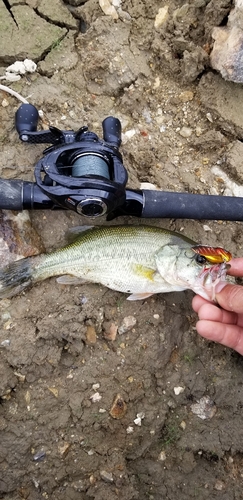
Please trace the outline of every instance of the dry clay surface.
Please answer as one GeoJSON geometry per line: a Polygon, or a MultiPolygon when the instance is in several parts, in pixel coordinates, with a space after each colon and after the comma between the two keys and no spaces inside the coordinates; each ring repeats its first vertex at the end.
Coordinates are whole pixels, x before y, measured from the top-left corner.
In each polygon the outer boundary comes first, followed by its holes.
{"type": "MultiPolygon", "coordinates": [[[[62,286],[53,277],[14,298],[0,300],[0,498],[7,500],[31,499],[70,500],[132,500],[242,499],[243,463],[243,405],[242,358],[231,350],[199,338],[195,329],[196,317],[191,308],[191,291],[154,296],[142,302],[127,302],[126,296],[97,285],[62,286]]],[[[123,131],[122,156],[129,175],[129,187],[136,188],[143,182],[154,183],[159,189],[206,194],[242,194],[243,85],[226,82],[210,68],[209,55],[212,48],[211,30],[226,23],[232,2],[228,0],[189,0],[184,4],[179,0],[123,0],[116,9],[116,19],[103,13],[98,1],[27,0],[23,2],[11,0],[13,18],[0,2],[0,74],[4,75],[8,65],[30,57],[37,65],[37,71],[9,84],[43,112],[42,128],[53,125],[63,129],[77,129],[85,124],[101,137],[101,121],[111,114],[121,119],[123,131]]],[[[33,181],[33,167],[42,156],[43,146],[21,144],[14,127],[14,116],[19,104],[17,100],[6,93],[0,91],[0,134],[1,148],[0,177],[33,181]]],[[[197,241],[227,248],[235,256],[242,256],[242,224],[238,222],[152,219],[145,223],[176,230],[197,241]]],[[[47,251],[62,246],[67,229],[87,222],[70,212],[41,210],[30,213],[33,227],[41,237],[47,251]]],[[[139,224],[143,221],[127,216],[111,223],[139,224]]]]}

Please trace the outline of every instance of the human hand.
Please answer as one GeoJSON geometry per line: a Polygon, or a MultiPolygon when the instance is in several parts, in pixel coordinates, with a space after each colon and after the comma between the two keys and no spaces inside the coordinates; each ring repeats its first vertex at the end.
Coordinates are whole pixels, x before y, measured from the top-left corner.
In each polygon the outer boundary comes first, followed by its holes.
{"type": "MultiPolygon", "coordinates": [[[[208,339],[222,344],[235,350],[243,355],[243,287],[238,285],[226,284],[222,289],[222,284],[217,288],[216,286],[216,298],[218,305],[208,301],[197,295],[193,298],[192,305],[194,311],[199,315],[199,320],[196,325],[197,330],[200,335],[208,339]]],[[[231,267],[228,273],[233,276],[243,276],[243,257],[236,259],[232,259],[230,263],[231,267]]]]}

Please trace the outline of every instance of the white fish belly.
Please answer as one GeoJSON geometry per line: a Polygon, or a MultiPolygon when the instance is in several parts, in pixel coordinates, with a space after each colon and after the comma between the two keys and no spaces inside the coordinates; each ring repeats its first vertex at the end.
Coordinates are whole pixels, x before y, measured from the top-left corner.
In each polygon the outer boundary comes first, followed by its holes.
{"type": "Polygon", "coordinates": [[[179,286],[173,286],[166,281],[155,269],[151,268],[144,267],[139,264],[130,263],[124,264],[117,261],[113,261],[105,265],[101,262],[87,266],[80,266],[79,270],[78,268],[69,271],[70,273],[87,281],[101,284],[111,289],[125,293],[161,293],[185,289],[179,286]]]}

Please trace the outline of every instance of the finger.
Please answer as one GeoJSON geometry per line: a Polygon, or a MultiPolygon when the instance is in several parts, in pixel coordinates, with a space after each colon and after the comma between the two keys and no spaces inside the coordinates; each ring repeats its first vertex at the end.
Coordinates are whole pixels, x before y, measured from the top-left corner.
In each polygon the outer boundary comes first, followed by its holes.
{"type": "Polygon", "coordinates": [[[199,309],[205,304],[209,304],[209,301],[208,301],[200,296],[199,295],[195,295],[192,300],[192,306],[195,312],[198,313],[199,309]]]}
{"type": "Polygon", "coordinates": [[[216,299],[219,305],[223,308],[229,311],[233,311],[237,313],[243,313],[243,287],[238,285],[234,285],[228,284],[218,293],[216,293],[216,299]]]}
{"type": "Polygon", "coordinates": [[[243,277],[243,258],[234,258],[236,259],[232,259],[229,263],[231,267],[230,268],[228,272],[229,275],[240,277],[243,277]]]}
{"type": "Polygon", "coordinates": [[[231,325],[237,324],[238,320],[238,316],[239,315],[234,312],[230,312],[220,308],[213,304],[207,303],[203,304],[202,305],[198,311],[198,315],[200,320],[206,320],[224,323],[227,324],[233,324],[231,325]]]}
{"type": "Polygon", "coordinates": [[[243,329],[236,325],[232,325],[224,324],[218,322],[212,321],[201,320],[197,322],[196,327],[199,334],[205,338],[222,344],[235,350],[242,355],[243,353],[243,329]]]}

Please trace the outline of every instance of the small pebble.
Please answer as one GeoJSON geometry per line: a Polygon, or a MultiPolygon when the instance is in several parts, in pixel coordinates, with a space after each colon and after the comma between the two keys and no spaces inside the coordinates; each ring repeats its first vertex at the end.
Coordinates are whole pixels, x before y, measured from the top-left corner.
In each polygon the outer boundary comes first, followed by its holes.
{"type": "Polygon", "coordinates": [[[214,489],[218,491],[221,491],[225,489],[225,485],[223,481],[219,480],[217,480],[214,486],[214,489]]]}
{"type": "Polygon", "coordinates": [[[15,376],[18,378],[21,383],[23,383],[25,381],[26,377],[26,376],[16,371],[14,371],[15,376]]]}
{"type": "Polygon", "coordinates": [[[185,91],[179,94],[179,99],[183,102],[185,103],[186,102],[193,100],[194,96],[193,92],[191,91],[185,91]]]}
{"type": "Polygon", "coordinates": [[[168,5],[164,6],[165,7],[160,8],[155,18],[154,25],[154,26],[157,30],[159,28],[164,24],[165,24],[168,19],[169,16],[168,11],[168,5]]]}
{"type": "Polygon", "coordinates": [[[101,400],[102,396],[97,392],[96,392],[91,396],[90,397],[90,398],[92,402],[92,403],[99,402],[101,400]]]}
{"type": "Polygon", "coordinates": [[[117,394],[117,396],[115,398],[109,413],[115,419],[121,419],[126,413],[127,409],[127,405],[123,398],[120,394],[117,394]]]}
{"type": "Polygon", "coordinates": [[[9,103],[7,99],[3,99],[1,105],[2,103],[2,107],[6,107],[10,104],[9,103]]]}
{"type": "Polygon", "coordinates": [[[191,136],[192,134],[192,129],[188,127],[182,127],[179,132],[179,133],[182,137],[187,138],[191,136]]]}
{"type": "Polygon", "coordinates": [[[200,137],[201,136],[203,132],[200,126],[197,126],[195,130],[195,133],[197,137],[200,137]]]}
{"type": "Polygon", "coordinates": [[[113,483],[114,480],[113,477],[112,473],[108,472],[104,470],[103,470],[101,471],[100,472],[100,476],[102,480],[108,483],[113,483]]]}
{"type": "Polygon", "coordinates": [[[209,121],[212,123],[213,123],[213,119],[211,113],[207,112],[209,113],[206,113],[206,117],[208,120],[209,121]]]}
{"type": "Polygon", "coordinates": [[[8,339],[4,340],[3,340],[0,345],[3,347],[9,347],[10,345],[10,340],[8,339]]]}
{"type": "Polygon", "coordinates": [[[92,344],[91,345],[96,343],[97,338],[95,329],[92,325],[88,325],[87,327],[86,334],[86,340],[88,344],[92,344]]]}
{"type": "Polygon", "coordinates": [[[118,18],[118,15],[115,7],[110,2],[110,0],[99,0],[99,3],[100,7],[104,13],[105,15],[110,16],[115,20],[119,19],[118,18]]]}
{"type": "Polygon", "coordinates": [[[164,450],[162,450],[159,455],[158,458],[159,461],[165,461],[166,459],[166,455],[164,450]]]}
{"type": "Polygon", "coordinates": [[[61,456],[65,457],[67,454],[69,450],[71,445],[67,442],[64,442],[59,445],[58,446],[58,452],[59,452],[61,456]]]}
{"type": "Polygon", "coordinates": [[[48,387],[49,391],[57,398],[59,393],[58,389],[54,387],[48,387]]]}
{"type": "Polygon", "coordinates": [[[145,415],[142,411],[141,413],[138,413],[136,418],[134,420],[135,425],[140,426],[141,426],[142,419],[144,419],[145,415]]]}
{"type": "Polygon", "coordinates": [[[203,227],[204,231],[208,232],[211,231],[212,233],[212,229],[207,225],[203,225],[203,227]]]}
{"type": "Polygon", "coordinates": [[[129,434],[133,433],[134,432],[134,428],[132,426],[128,426],[126,430],[126,433],[129,434]]]}
{"type": "Polygon", "coordinates": [[[118,329],[118,333],[121,334],[123,334],[127,332],[133,328],[136,324],[137,321],[135,317],[131,316],[128,316],[124,318],[121,325],[118,329]]]}
{"type": "Polygon", "coordinates": [[[211,400],[209,396],[204,396],[196,403],[191,405],[191,411],[195,414],[200,418],[204,420],[207,419],[211,419],[215,414],[217,409],[215,403],[211,400]]]}
{"type": "Polygon", "coordinates": [[[104,330],[105,330],[103,334],[104,338],[108,340],[114,341],[115,340],[117,335],[118,325],[117,326],[114,322],[106,323],[108,324],[103,324],[104,330]]]}
{"type": "Polygon", "coordinates": [[[175,395],[178,395],[184,392],[185,388],[186,387],[178,386],[176,387],[174,387],[174,391],[175,395]]]}
{"type": "Polygon", "coordinates": [[[136,133],[136,129],[129,129],[131,130],[127,130],[124,134],[124,137],[127,139],[131,139],[136,133]]]}

